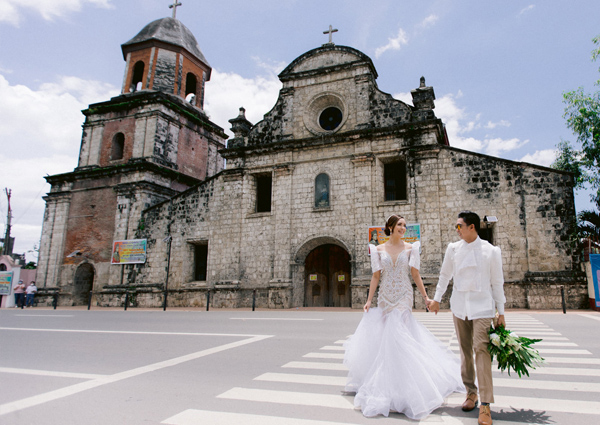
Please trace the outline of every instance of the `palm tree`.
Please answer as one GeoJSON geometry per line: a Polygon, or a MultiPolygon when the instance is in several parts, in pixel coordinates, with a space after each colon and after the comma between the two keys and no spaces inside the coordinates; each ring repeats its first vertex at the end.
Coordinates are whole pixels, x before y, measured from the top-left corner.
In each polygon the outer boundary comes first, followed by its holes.
{"type": "MultiPolygon", "coordinates": [[[[583,210],[578,215],[578,230],[581,237],[588,237],[593,240],[600,241],[600,214],[598,211],[590,210],[583,210]]],[[[600,210],[600,205],[598,205],[598,206],[600,210]]]]}
{"type": "MultiPolygon", "coordinates": [[[[577,239],[580,245],[580,248],[583,248],[584,260],[589,262],[589,254],[598,252],[600,237],[600,213],[595,210],[582,210],[577,216],[578,220],[577,229],[577,239]]],[[[600,202],[597,202],[597,209],[600,210],[600,202]]]]}

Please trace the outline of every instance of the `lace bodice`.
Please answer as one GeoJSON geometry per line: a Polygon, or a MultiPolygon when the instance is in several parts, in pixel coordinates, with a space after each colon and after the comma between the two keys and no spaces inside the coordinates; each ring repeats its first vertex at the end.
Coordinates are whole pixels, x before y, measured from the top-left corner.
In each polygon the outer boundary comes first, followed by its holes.
{"type": "Polygon", "coordinates": [[[420,247],[418,241],[412,245],[412,250],[405,250],[400,253],[395,261],[392,258],[386,251],[378,251],[374,245],[370,246],[372,268],[374,272],[381,270],[381,274],[379,286],[378,307],[382,308],[384,312],[388,312],[393,309],[406,310],[411,310],[413,305],[413,290],[410,275],[411,266],[419,270],[420,264],[419,251],[420,247]]]}

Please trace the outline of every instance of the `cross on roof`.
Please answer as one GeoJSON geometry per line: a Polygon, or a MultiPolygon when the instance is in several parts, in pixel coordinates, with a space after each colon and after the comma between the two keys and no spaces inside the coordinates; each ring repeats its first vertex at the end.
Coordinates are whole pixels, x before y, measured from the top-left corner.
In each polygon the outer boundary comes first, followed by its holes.
{"type": "Polygon", "coordinates": [[[329,24],[329,30],[323,32],[323,34],[329,34],[329,44],[333,44],[332,39],[332,33],[337,32],[338,32],[338,29],[333,29],[331,24],[330,26],[329,24]]]}
{"type": "Polygon", "coordinates": [[[170,7],[168,8],[172,8],[173,10],[172,18],[176,18],[176,9],[177,7],[182,5],[182,3],[177,1],[178,0],[174,0],[173,4],[168,6],[170,7]]]}

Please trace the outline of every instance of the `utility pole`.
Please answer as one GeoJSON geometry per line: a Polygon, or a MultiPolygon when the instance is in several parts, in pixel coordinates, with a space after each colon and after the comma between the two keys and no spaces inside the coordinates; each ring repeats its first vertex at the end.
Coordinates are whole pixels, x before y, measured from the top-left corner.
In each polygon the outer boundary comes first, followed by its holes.
{"type": "Polygon", "coordinates": [[[11,194],[11,190],[5,187],[5,192],[7,197],[8,203],[7,221],[6,230],[4,241],[3,251],[3,255],[10,255],[12,252],[10,245],[11,223],[11,219],[12,215],[10,203],[11,194]]]}

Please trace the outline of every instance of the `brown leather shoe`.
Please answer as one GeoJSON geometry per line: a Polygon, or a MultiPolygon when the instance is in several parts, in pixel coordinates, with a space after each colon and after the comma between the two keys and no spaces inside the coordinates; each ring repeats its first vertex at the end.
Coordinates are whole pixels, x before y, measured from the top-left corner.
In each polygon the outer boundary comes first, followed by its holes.
{"type": "Polygon", "coordinates": [[[477,407],[478,403],[478,397],[476,393],[472,393],[468,394],[466,399],[465,401],[462,405],[462,410],[465,411],[471,411],[477,407]]]}
{"type": "Polygon", "coordinates": [[[491,411],[490,408],[489,404],[487,405],[481,405],[479,414],[478,423],[480,425],[492,425],[491,411]]]}

